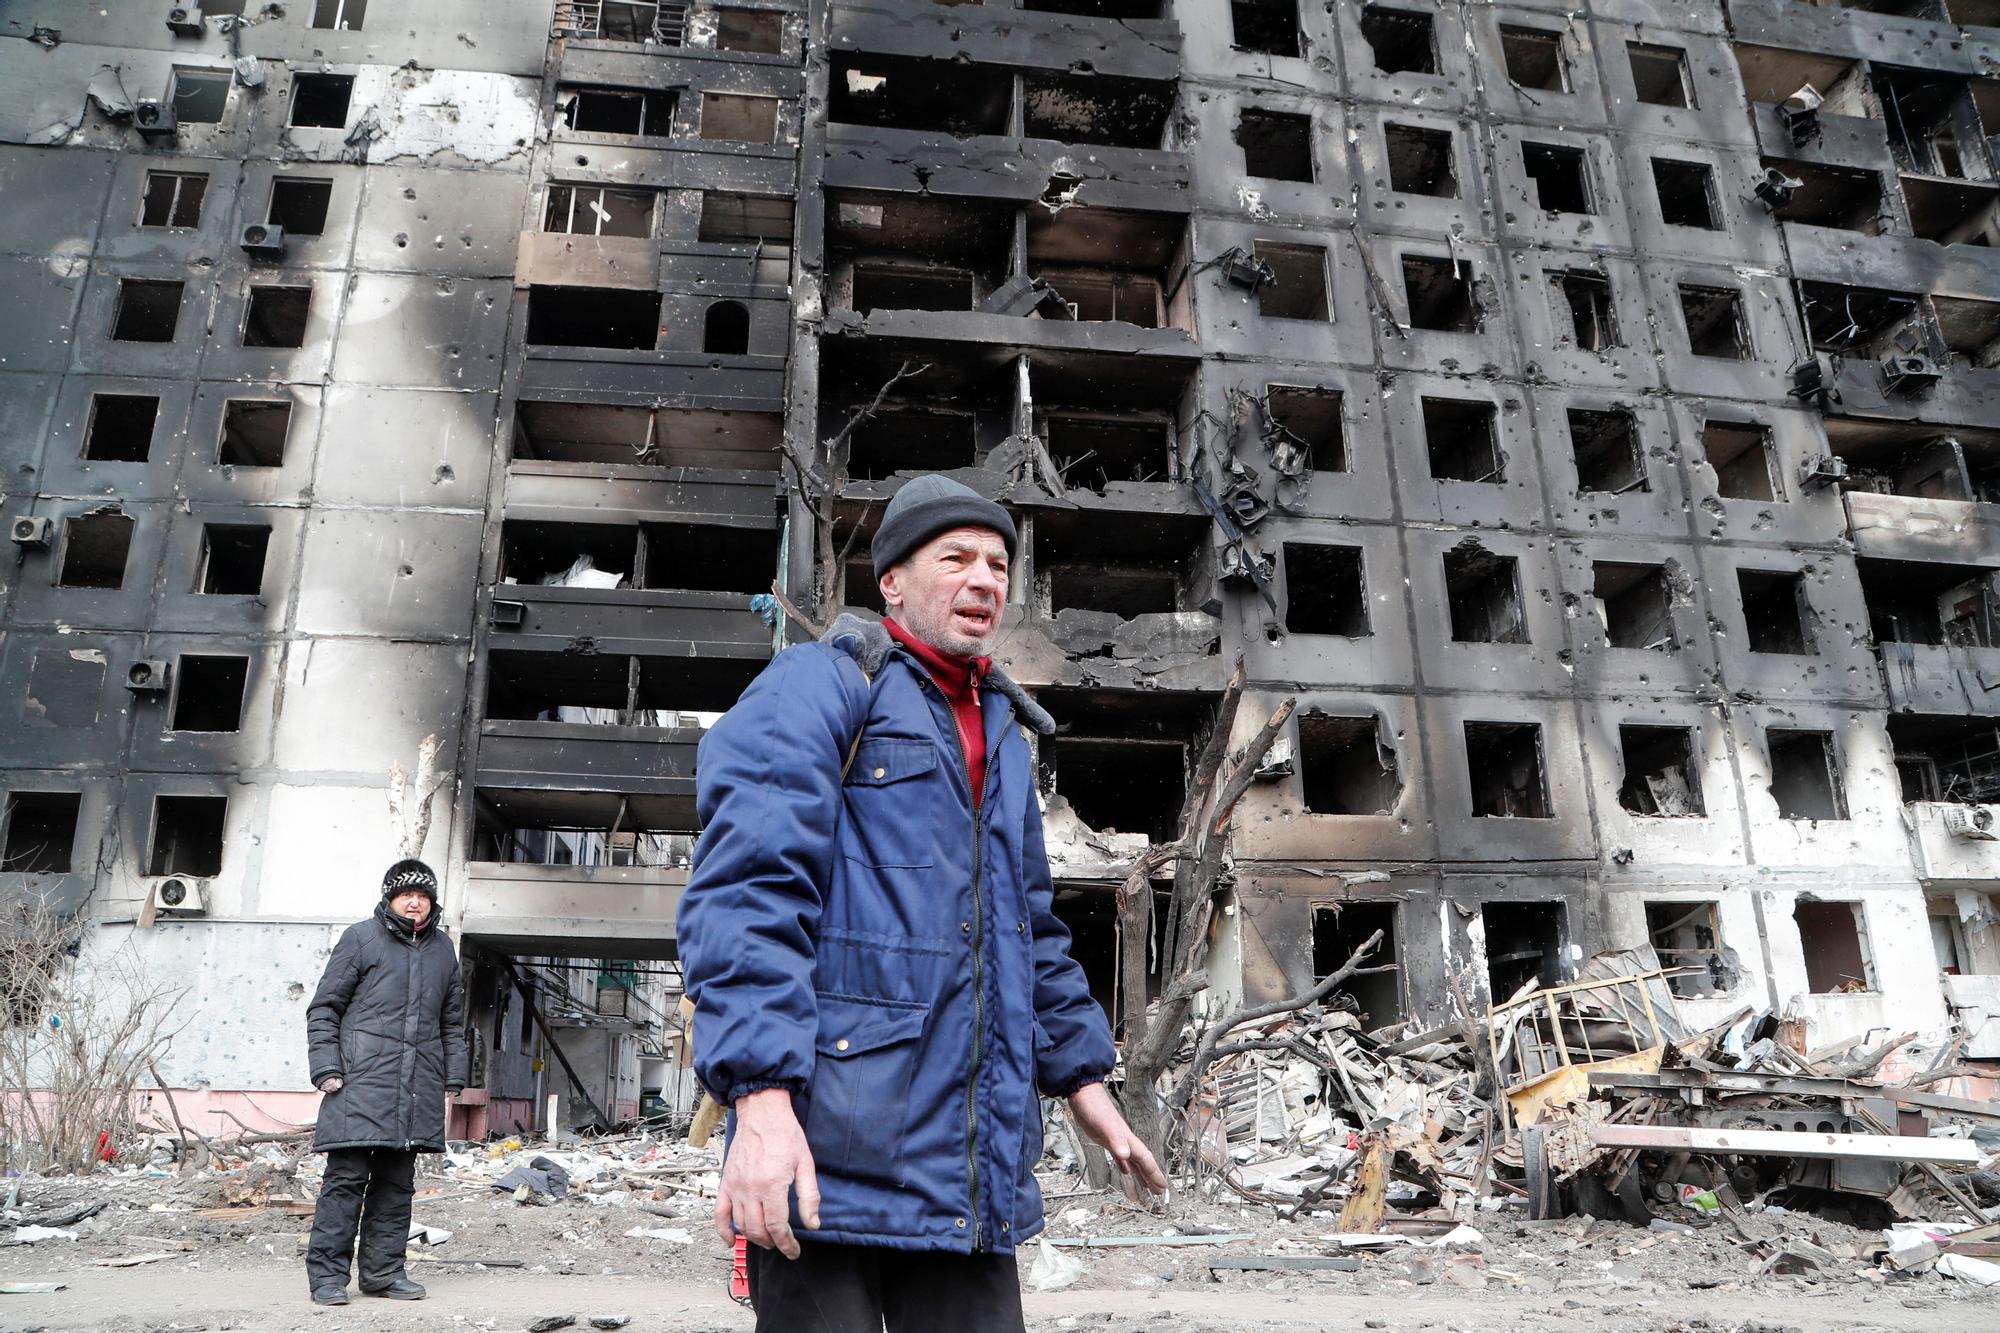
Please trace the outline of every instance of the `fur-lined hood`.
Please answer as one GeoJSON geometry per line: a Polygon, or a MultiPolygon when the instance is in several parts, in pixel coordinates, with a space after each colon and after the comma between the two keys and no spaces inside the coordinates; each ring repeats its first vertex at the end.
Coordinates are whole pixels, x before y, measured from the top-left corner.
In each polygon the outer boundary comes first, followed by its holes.
{"type": "MultiPolygon", "coordinates": [[[[879,672],[895,642],[880,620],[851,612],[843,612],[822,636],[820,641],[848,654],[871,679],[879,672]]],[[[1057,727],[1052,717],[996,665],[985,676],[986,683],[1009,700],[1017,716],[1033,730],[1042,735],[1053,735],[1057,727]]]]}

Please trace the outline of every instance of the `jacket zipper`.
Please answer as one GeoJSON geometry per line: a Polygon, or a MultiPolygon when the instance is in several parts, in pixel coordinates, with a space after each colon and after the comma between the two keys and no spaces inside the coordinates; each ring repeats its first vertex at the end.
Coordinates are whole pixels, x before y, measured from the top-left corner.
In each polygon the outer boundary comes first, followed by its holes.
{"type": "MultiPolygon", "coordinates": [[[[983,864],[983,815],[998,766],[989,755],[985,787],[973,809],[972,939],[973,1029],[971,1062],[966,1093],[966,1144],[973,1251],[984,1249],[984,1234],[981,1214],[976,1129],[976,1095],[983,1057],[983,942],[984,920],[982,884],[983,864]]],[[[919,667],[918,680],[937,693],[946,713],[971,796],[969,756],[953,705],[924,668],[919,667]]]]}

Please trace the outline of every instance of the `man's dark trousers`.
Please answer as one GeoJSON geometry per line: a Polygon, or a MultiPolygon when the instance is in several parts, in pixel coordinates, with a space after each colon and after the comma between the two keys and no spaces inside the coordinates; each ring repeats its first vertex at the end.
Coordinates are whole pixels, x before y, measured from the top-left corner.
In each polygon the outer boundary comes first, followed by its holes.
{"type": "Polygon", "coordinates": [[[360,1285],[363,1291],[379,1290],[404,1277],[414,1191],[416,1151],[379,1148],[329,1150],[307,1255],[307,1271],[311,1290],[347,1286],[358,1231],[360,1285]]]}
{"type": "Polygon", "coordinates": [[[1020,1333],[1024,1326],[1016,1259],[1012,1256],[916,1252],[801,1241],[801,1258],[790,1261],[777,1251],[750,1244],[748,1271],[758,1333],[883,1333],[1012,1333],[1020,1333]]]}

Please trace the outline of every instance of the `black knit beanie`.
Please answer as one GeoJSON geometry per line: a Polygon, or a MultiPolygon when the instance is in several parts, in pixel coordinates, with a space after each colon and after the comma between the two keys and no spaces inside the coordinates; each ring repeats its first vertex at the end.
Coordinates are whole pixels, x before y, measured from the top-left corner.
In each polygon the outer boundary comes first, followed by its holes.
{"type": "Polygon", "coordinates": [[[887,507],[872,543],[872,560],[877,579],[938,534],[959,527],[978,527],[993,530],[1002,537],[1011,560],[1016,552],[1018,537],[1013,521],[1004,508],[960,483],[943,476],[929,475],[911,481],[898,491],[887,507]]]}
{"type": "Polygon", "coordinates": [[[426,863],[417,859],[404,859],[392,865],[386,873],[383,882],[383,898],[390,899],[403,892],[413,890],[425,894],[435,907],[438,900],[438,886],[436,874],[426,863]]]}

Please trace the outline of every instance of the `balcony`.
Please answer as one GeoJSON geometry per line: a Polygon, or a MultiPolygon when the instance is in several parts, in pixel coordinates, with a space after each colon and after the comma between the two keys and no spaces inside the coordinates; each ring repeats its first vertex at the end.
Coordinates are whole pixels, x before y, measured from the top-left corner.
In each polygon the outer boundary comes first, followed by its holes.
{"type": "Polygon", "coordinates": [[[517,955],[566,954],[605,958],[672,956],[675,920],[688,872],[680,868],[620,866],[546,866],[475,861],[467,863],[461,931],[490,949],[517,955]]]}

